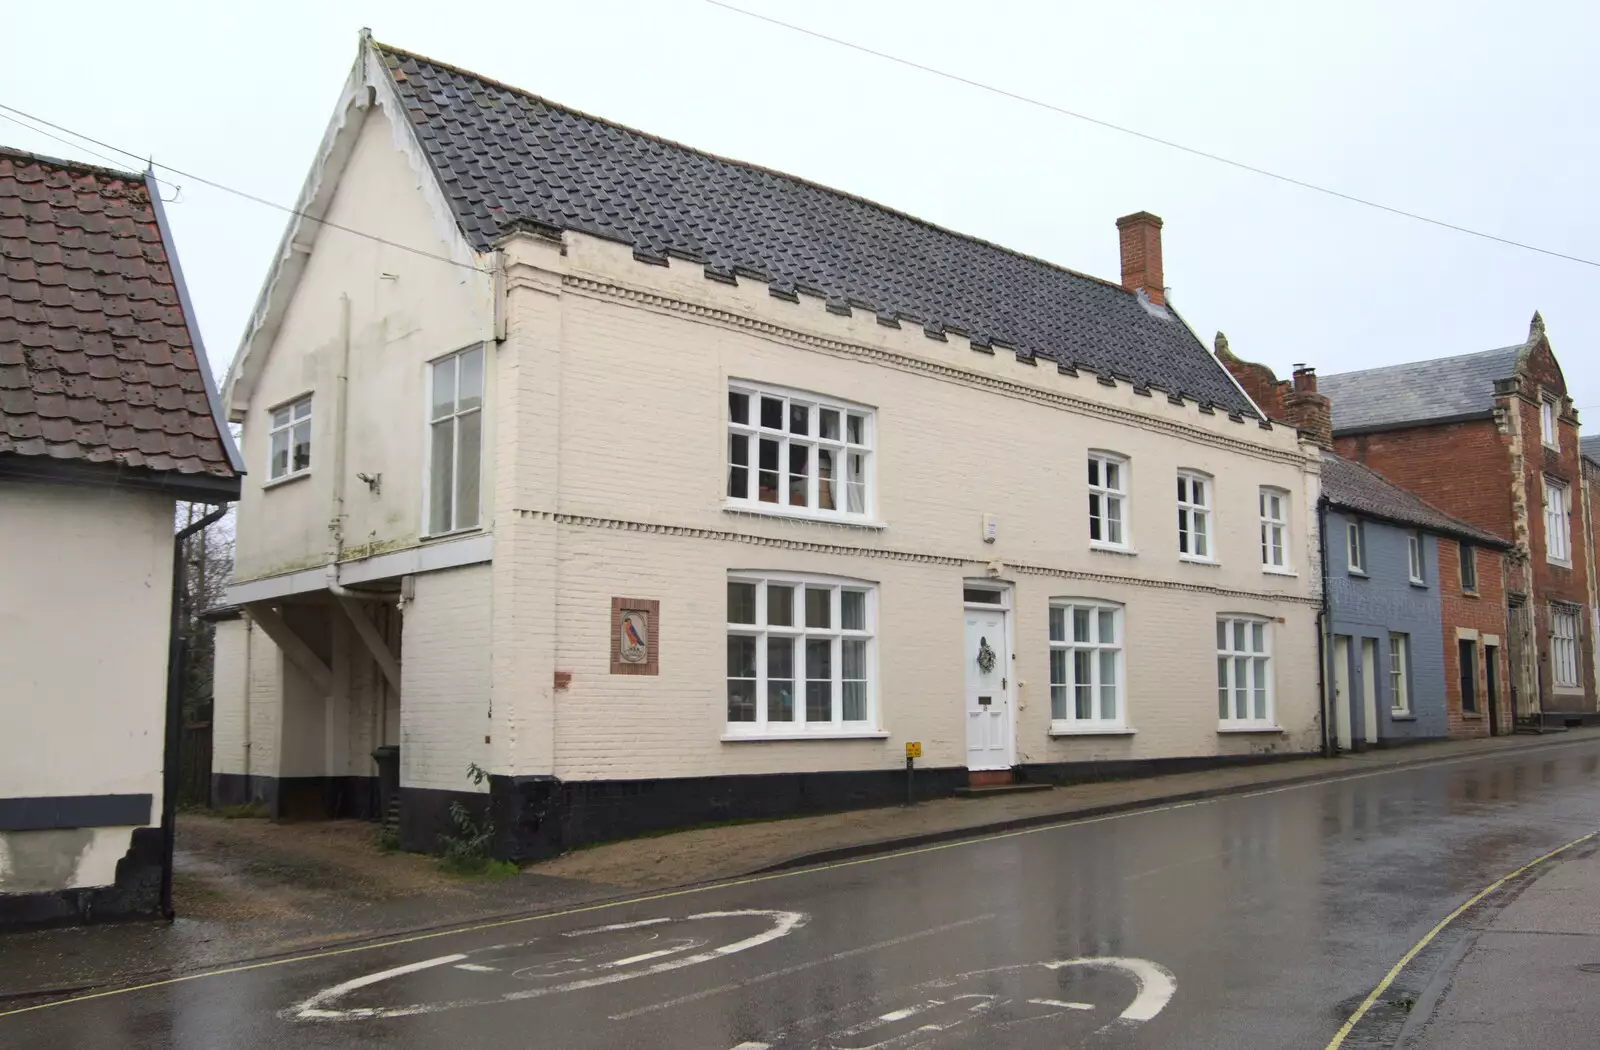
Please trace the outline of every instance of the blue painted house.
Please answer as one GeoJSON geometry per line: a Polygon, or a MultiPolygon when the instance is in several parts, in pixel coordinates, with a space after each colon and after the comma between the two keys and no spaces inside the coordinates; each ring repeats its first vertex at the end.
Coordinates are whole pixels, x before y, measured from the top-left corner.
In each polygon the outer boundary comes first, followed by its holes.
{"type": "MultiPolygon", "coordinates": [[[[1325,683],[1330,741],[1342,751],[1448,737],[1461,715],[1449,707],[1451,673],[1458,659],[1453,651],[1447,660],[1446,643],[1469,633],[1477,640],[1484,610],[1462,609],[1463,580],[1458,551],[1478,552],[1472,572],[1499,572],[1506,540],[1454,518],[1361,464],[1326,452],[1323,467],[1322,527],[1328,608],[1324,631],[1325,683]]],[[[1497,643],[1503,629],[1481,636],[1497,643]]],[[[1503,625],[1503,609],[1493,611],[1503,625]]],[[[1473,598],[1476,582],[1464,593],[1473,598]]]]}

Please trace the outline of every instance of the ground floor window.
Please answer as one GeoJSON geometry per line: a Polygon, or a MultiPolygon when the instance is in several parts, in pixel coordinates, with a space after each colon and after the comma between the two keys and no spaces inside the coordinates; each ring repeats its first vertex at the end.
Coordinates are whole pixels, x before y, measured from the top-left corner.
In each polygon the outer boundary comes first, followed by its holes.
{"type": "Polygon", "coordinates": [[[1551,606],[1551,665],[1554,684],[1561,687],[1577,687],[1579,683],[1578,658],[1578,616],[1575,609],[1562,606],[1551,606]]]}
{"type": "Polygon", "coordinates": [[[1394,715],[1406,715],[1410,713],[1408,682],[1409,648],[1409,634],[1390,633],[1389,638],[1390,660],[1389,667],[1391,708],[1394,715]]]}
{"type": "Polygon", "coordinates": [[[729,734],[752,735],[864,731],[875,726],[875,589],[871,584],[825,577],[737,573],[727,581],[727,718],[729,734]]]}
{"type": "Polygon", "coordinates": [[[1123,683],[1122,607],[1092,600],[1064,599],[1052,603],[1049,610],[1051,720],[1060,728],[1118,728],[1124,724],[1123,683]]]}
{"type": "Polygon", "coordinates": [[[1474,712],[1478,710],[1477,693],[1477,642],[1471,639],[1458,639],[1458,669],[1462,711],[1467,712],[1474,712]]]}
{"type": "Polygon", "coordinates": [[[1217,673],[1219,722],[1223,728],[1245,728],[1273,725],[1274,705],[1271,662],[1271,625],[1262,619],[1224,616],[1217,620],[1217,673]]]}

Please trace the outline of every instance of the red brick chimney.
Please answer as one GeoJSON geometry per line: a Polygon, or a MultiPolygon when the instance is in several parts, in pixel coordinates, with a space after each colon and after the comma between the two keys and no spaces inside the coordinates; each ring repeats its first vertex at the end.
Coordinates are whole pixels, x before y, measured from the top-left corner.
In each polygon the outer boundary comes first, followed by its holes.
{"type": "Polygon", "coordinates": [[[1161,234],[1162,220],[1153,214],[1142,211],[1119,218],[1116,223],[1120,234],[1121,280],[1123,287],[1131,291],[1143,289],[1152,304],[1165,305],[1165,290],[1162,261],[1161,234]]]}

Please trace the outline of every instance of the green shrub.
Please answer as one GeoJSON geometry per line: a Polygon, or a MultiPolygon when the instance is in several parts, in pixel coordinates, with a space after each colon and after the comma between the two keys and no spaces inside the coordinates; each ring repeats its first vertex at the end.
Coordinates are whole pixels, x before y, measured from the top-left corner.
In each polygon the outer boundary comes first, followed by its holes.
{"type": "MultiPolygon", "coordinates": [[[[440,866],[448,873],[465,876],[505,877],[516,873],[518,869],[515,864],[494,859],[491,855],[494,833],[494,823],[486,819],[480,824],[466,806],[459,802],[453,802],[449,809],[453,831],[441,835],[440,866]]],[[[489,774],[474,763],[468,766],[468,775],[475,785],[481,785],[489,774]]]]}

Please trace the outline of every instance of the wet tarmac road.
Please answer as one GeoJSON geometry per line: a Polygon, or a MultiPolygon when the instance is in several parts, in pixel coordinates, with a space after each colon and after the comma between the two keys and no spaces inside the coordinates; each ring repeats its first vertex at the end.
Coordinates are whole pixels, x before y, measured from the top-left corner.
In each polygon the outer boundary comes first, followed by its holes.
{"type": "MultiPolygon", "coordinates": [[[[183,1048],[465,1047],[650,1048],[693,1050],[928,1047],[1111,1048],[1323,1048],[1353,1009],[1418,938],[1461,902],[1512,868],[1600,826],[1600,741],[1265,791],[980,840],[235,972],[0,1017],[0,1046],[183,1048]]],[[[1389,1046],[1405,1015],[1399,1004],[1429,981],[1430,952],[1399,979],[1343,1046],[1389,1046]]]]}

